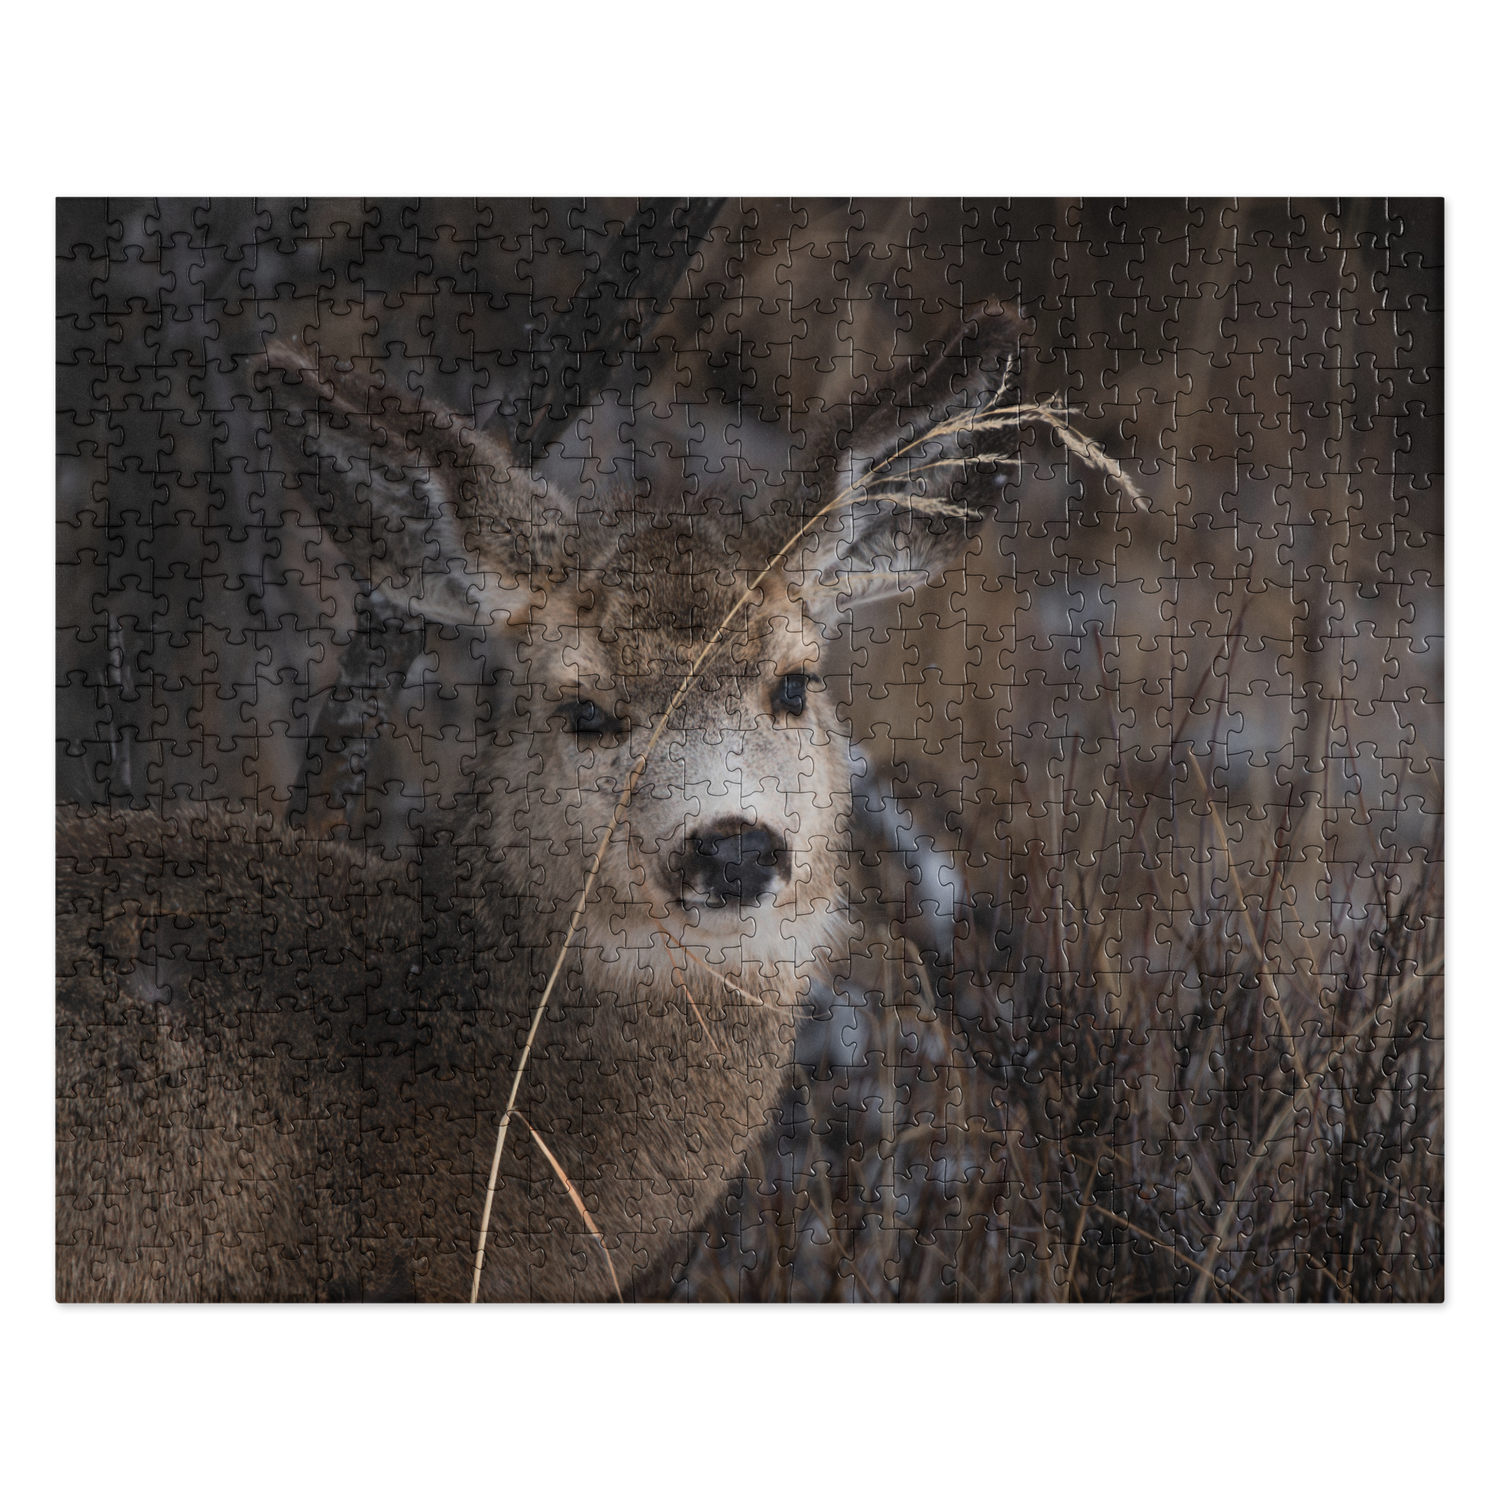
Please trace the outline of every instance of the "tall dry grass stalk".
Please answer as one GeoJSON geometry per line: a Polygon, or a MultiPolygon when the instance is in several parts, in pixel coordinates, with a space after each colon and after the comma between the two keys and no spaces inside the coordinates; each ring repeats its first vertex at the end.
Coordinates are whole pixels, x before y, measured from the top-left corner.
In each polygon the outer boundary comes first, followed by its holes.
{"type": "MultiPolygon", "coordinates": [[[[930,428],[913,441],[902,446],[843,489],[800,526],[746,586],[706,640],[658,720],[645,747],[631,765],[571,913],[569,924],[531,1020],[497,1132],[478,1237],[471,1291],[471,1304],[478,1300],[494,1196],[508,1130],[539,1027],[597,879],[607,849],[627,809],[636,786],[671,719],[722,642],[731,624],[754,599],[762,583],[785,564],[805,539],[833,515],[864,500],[899,501],[920,515],[961,519],[977,518],[971,510],[912,490],[911,476],[975,463],[971,457],[936,459],[894,476],[890,472],[901,459],[948,438],[1016,431],[1028,422],[1039,422],[1058,432],[1069,449],[1091,465],[1109,473],[1127,487],[1135,504],[1145,503],[1117,465],[1095,442],[1069,430],[1070,409],[1061,402],[1019,403],[1008,399],[1009,366],[998,392],[982,406],[962,412],[930,428]]],[[[982,454],[985,463],[1015,463],[1019,460],[982,454]]]]}
{"type": "Polygon", "coordinates": [[[608,1246],[575,1186],[540,1134],[520,1111],[516,1110],[515,1115],[526,1127],[533,1141],[565,1190],[586,1230],[596,1242],[604,1256],[617,1299],[623,1303],[623,1293],[608,1246]]]}

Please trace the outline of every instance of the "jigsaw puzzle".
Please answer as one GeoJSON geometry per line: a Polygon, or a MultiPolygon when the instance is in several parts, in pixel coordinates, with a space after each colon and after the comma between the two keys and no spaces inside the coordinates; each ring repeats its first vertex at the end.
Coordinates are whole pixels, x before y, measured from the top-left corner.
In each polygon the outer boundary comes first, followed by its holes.
{"type": "Polygon", "coordinates": [[[1443,1298],[1441,200],[59,200],[57,1295],[60,1300],[1434,1301],[1443,1298]]]}

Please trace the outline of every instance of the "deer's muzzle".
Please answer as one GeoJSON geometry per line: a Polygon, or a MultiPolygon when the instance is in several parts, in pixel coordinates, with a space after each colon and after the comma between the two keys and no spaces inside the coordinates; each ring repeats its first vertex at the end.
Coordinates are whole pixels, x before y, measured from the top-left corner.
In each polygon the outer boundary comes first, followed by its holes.
{"type": "Polygon", "coordinates": [[[736,820],[727,820],[690,833],[681,848],[669,857],[668,864],[684,904],[719,909],[727,906],[752,907],[787,874],[787,847],[782,839],[764,826],[736,820]]]}

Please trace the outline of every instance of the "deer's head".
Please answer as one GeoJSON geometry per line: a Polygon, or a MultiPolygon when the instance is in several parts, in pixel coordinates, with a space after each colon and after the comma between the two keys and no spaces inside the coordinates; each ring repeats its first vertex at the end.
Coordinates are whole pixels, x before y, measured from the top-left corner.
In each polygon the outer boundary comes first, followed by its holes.
{"type": "Polygon", "coordinates": [[[272,346],[267,365],[303,460],[314,459],[321,502],[380,613],[413,615],[433,626],[480,628],[494,678],[505,683],[493,741],[477,752],[484,838],[505,866],[531,942],[559,929],[613,820],[578,944],[586,966],[614,963],[624,949],[654,946],[653,931],[708,947],[710,960],[776,990],[834,936],[850,769],[829,671],[830,646],[849,607],[925,585],[958,559],[972,536],[972,520],[948,499],[976,456],[995,449],[966,419],[993,405],[1014,364],[1016,324],[999,312],[963,327],[933,361],[826,427],[815,465],[796,490],[749,505],[732,491],[643,499],[626,489],[591,499],[560,495],[518,466],[503,437],[291,342],[272,346]]]}

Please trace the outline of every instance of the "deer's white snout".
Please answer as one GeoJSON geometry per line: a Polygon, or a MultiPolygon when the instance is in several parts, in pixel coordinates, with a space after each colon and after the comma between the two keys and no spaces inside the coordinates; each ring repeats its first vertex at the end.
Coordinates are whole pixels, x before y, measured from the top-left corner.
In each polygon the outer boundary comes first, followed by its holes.
{"type": "Polygon", "coordinates": [[[791,847],[795,833],[787,816],[786,777],[796,773],[797,759],[783,734],[709,730],[685,735],[670,746],[661,763],[669,775],[653,782],[659,809],[677,814],[672,826],[658,841],[654,875],[659,888],[674,908],[732,917],[775,902],[794,877],[791,847]],[[675,789],[665,783],[681,775],[675,789]]]}

